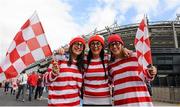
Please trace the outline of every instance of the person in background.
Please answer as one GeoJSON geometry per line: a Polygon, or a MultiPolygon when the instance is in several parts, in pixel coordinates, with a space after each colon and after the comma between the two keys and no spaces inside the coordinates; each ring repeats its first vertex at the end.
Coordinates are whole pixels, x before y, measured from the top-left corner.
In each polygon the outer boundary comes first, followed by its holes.
{"type": "Polygon", "coordinates": [[[4,86],[4,90],[5,94],[7,94],[10,86],[10,82],[7,78],[7,80],[5,80],[4,86]]]}
{"type": "Polygon", "coordinates": [[[97,106],[110,106],[111,104],[111,99],[108,75],[108,71],[107,67],[108,61],[108,55],[105,54],[104,49],[105,46],[104,39],[101,35],[93,35],[95,36],[91,36],[88,42],[89,48],[90,48],[88,53],[89,54],[85,56],[85,68],[84,77],[83,96],[83,105],[88,106],[96,105],[97,106]]]}
{"type": "Polygon", "coordinates": [[[149,94],[145,81],[148,80],[148,81],[153,80],[153,79],[157,73],[157,71],[155,67],[153,66],[146,71],[144,72],[139,69],[137,56],[136,55],[135,53],[132,53],[130,57],[126,57],[123,51],[124,42],[122,40],[119,34],[113,34],[108,37],[108,45],[111,52],[111,61],[108,68],[109,68],[110,75],[112,79],[112,84],[114,87],[113,96],[114,104],[112,105],[117,106],[153,106],[151,97],[149,94]]]}
{"type": "Polygon", "coordinates": [[[39,74],[39,77],[37,82],[37,86],[35,91],[35,95],[34,99],[41,100],[42,100],[42,96],[44,88],[43,74],[39,74]]]}
{"type": "Polygon", "coordinates": [[[46,72],[44,77],[45,81],[45,83],[49,82],[48,89],[48,106],[80,106],[80,98],[82,83],[82,75],[84,68],[84,64],[83,60],[84,54],[85,44],[85,40],[81,37],[76,37],[72,39],[69,44],[70,45],[69,50],[69,56],[67,57],[61,58],[59,59],[58,55],[53,58],[54,59],[48,70],[48,72],[46,72]]]}
{"type": "Polygon", "coordinates": [[[16,91],[18,87],[17,82],[17,78],[13,78],[11,82],[12,85],[11,94],[15,95],[16,91]]]}
{"type": "Polygon", "coordinates": [[[25,71],[22,71],[19,76],[18,81],[19,86],[18,87],[18,92],[16,96],[16,100],[18,100],[21,92],[22,92],[22,99],[23,103],[25,100],[24,96],[25,98],[25,92],[27,83],[28,77],[25,71]]]}
{"type": "Polygon", "coordinates": [[[31,101],[32,99],[33,94],[34,96],[34,89],[36,88],[38,79],[39,78],[36,72],[34,71],[33,70],[32,74],[30,74],[28,78],[29,92],[29,99],[27,100],[31,101]]]}
{"type": "Polygon", "coordinates": [[[145,83],[146,81],[146,85],[148,89],[148,91],[151,97],[152,95],[152,90],[151,81],[147,81],[146,79],[145,83]]]}

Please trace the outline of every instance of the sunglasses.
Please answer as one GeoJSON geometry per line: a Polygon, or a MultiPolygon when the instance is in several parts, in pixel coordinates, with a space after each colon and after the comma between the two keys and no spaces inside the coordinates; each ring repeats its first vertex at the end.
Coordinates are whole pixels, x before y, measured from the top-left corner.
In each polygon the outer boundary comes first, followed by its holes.
{"type": "Polygon", "coordinates": [[[119,42],[113,42],[109,44],[110,47],[119,46],[120,46],[121,43],[119,42]]]}
{"type": "Polygon", "coordinates": [[[73,45],[76,47],[80,48],[78,49],[83,49],[84,47],[84,45],[80,42],[75,42],[73,45]]]}
{"type": "Polygon", "coordinates": [[[97,41],[96,42],[92,42],[90,43],[90,47],[93,47],[98,46],[96,47],[102,46],[101,42],[97,41]]]}

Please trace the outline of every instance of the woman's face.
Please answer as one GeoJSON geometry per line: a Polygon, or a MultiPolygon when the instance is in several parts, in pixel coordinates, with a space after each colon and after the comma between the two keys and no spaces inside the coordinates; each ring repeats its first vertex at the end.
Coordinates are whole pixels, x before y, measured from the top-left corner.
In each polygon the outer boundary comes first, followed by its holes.
{"type": "Polygon", "coordinates": [[[102,49],[102,45],[101,42],[97,41],[92,41],[90,44],[90,48],[92,52],[93,55],[99,55],[102,49]]]}
{"type": "Polygon", "coordinates": [[[120,42],[113,42],[109,44],[109,48],[112,53],[116,56],[119,56],[121,54],[122,50],[122,46],[120,42]]]}
{"type": "Polygon", "coordinates": [[[74,55],[80,55],[84,49],[84,46],[82,42],[76,42],[74,43],[73,43],[72,47],[72,51],[74,55]]]}

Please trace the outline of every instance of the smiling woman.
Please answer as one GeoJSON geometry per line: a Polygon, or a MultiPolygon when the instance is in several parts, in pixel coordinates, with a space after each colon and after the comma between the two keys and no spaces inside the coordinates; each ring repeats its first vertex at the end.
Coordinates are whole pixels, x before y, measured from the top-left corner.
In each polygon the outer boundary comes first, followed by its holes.
{"type": "Polygon", "coordinates": [[[49,68],[49,72],[46,73],[44,79],[45,77],[45,82],[49,84],[48,88],[49,90],[48,101],[48,105],[51,106],[80,106],[80,99],[82,83],[82,74],[84,69],[83,60],[85,46],[85,42],[83,38],[79,37],[76,37],[72,39],[69,44],[70,45],[69,52],[69,57],[64,57],[60,59],[56,58],[56,62],[55,59],[50,66],[52,66],[49,68]]]}
{"type": "Polygon", "coordinates": [[[83,93],[84,91],[83,98],[84,105],[90,105],[88,106],[97,105],[106,106],[106,105],[110,106],[111,104],[111,99],[109,83],[108,78],[108,69],[107,71],[108,56],[104,54],[104,39],[102,36],[98,35],[91,36],[88,42],[90,49],[88,53],[89,54],[85,56],[85,65],[84,80],[83,93]]]}
{"type": "Polygon", "coordinates": [[[112,79],[112,85],[114,86],[113,95],[113,104],[116,106],[146,106],[150,107],[154,105],[152,105],[152,100],[149,94],[145,81],[149,81],[153,80],[153,79],[157,73],[157,71],[154,66],[150,69],[145,70],[147,71],[141,71],[143,70],[139,69],[137,56],[134,53],[128,57],[125,57],[124,53],[123,52],[123,47],[124,43],[121,38],[120,35],[116,34],[113,34],[108,37],[108,42],[109,48],[111,52],[111,62],[110,62],[108,67],[109,69],[109,73],[112,79]]]}

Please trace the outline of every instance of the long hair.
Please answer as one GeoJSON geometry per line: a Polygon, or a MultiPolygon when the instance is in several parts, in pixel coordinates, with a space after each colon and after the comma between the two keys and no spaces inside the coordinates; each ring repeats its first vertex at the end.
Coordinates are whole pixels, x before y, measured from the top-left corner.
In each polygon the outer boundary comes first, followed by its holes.
{"type": "MultiPolygon", "coordinates": [[[[76,66],[77,66],[79,71],[82,73],[84,69],[84,51],[85,47],[84,46],[83,50],[80,55],[78,55],[76,59],[77,59],[77,61],[76,66]]],[[[69,54],[69,59],[67,65],[70,66],[71,66],[72,62],[72,52],[73,54],[72,49],[72,44],[69,48],[68,52],[69,54]]]]}
{"type": "MultiPolygon", "coordinates": [[[[126,58],[124,50],[124,46],[121,46],[121,50],[120,54],[122,54],[122,58],[126,58]]],[[[115,61],[115,57],[111,51],[110,51],[111,55],[110,60],[110,62],[114,62],[115,61]]],[[[110,49],[110,47],[108,48],[110,49]]]]}
{"type": "MultiPolygon", "coordinates": [[[[103,67],[105,74],[105,79],[107,79],[106,68],[105,69],[104,58],[104,49],[102,47],[100,54],[100,58],[102,62],[103,67]]],[[[93,54],[91,50],[92,49],[90,49],[87,56],[87,70],[88,68],[90,63],[93,56],[93,54]]]]}
{"type": "Polygon", "coordinates": [[[114,62],[115,60],[115,58],[112,52],[109,53],[111,53],[110,56],[110,62],[114,62]]]}

